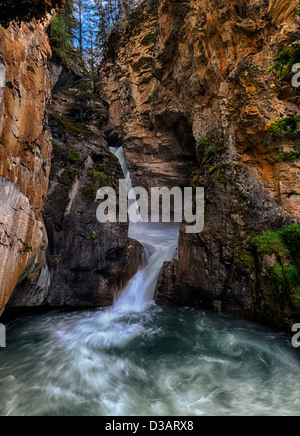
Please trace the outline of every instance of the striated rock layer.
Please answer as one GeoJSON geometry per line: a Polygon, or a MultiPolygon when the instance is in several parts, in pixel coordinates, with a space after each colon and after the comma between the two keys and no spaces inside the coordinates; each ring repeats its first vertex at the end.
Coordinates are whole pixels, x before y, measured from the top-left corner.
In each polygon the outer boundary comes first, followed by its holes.
{"type": "Polygon", "coordinates": [[[124,143],[128,165],[134,177],[134,183],[143,186],[180,186],[187,183],[193,186],[204,186],[206,190],[206,216],[204,233],[188,236],[182,227],[179,244],[178,259],[165,265],[157,290],[156,299],[159,304],[189,305],[233,313],[240,316],[265,322],[279,328],[289,328],[291,322],[298,318],[298,305],[290,296],[292,289],[284,291],[270,279],[269,271],[280,263],[275,254],[266,258],[253,246],[252,238],[266,230],[277,230],[300,218],[300,199],[299,158],[291,161],[278,159],[278,155],[297,149],[299,133],[267,135],[265,125],[282,118],[299,116],[299,91],[291,85],[291,75],[282,81],[267,70],[281,51],[299,41],[299,29],[300,19],[296,13],[297,1],[268,0],[193,1],[160,0],[147,2],[134,13],[124,32],[112,32],[102,69],[108,101],[110,105],[108,131],[110,143],[124,143]]]}
{"type": "Polygon", "coordinates": [[[47,245],[47,237],[42,217],[45,196],[48,188],[51,158],[51,135],[46,122],[46,106],[50,97],[50,82],[48,68],[48,61],[51,51],[45,29],[48,23],[36,23],[17,25],[11,25],[6,29],[0,26],[0,169],[1,179],[0,202],[0,256],[1,260],[0,273],[0,315],[11,294],[22,275],[42,266],[45,255],[45,249],[47,245]]]}

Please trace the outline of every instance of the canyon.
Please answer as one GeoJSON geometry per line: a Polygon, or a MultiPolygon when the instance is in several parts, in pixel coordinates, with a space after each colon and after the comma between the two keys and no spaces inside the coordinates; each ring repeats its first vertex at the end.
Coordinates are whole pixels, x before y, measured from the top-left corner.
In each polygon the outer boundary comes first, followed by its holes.
{"type": "Polygon", "coordinates": [[[177,259],[165,263],[157,286],[155,298],[157,304],[205,308],[268,324],[277,329],[287,330],[300,316],[299,300],[290,298],[295,290],[274,282],[271,272],[278,263],[288,266],[299,261],[286,254],[283,259],[278,253],[262,253],[252,240],[267,230],[276,232],[300,220],[300,203],[299,160],[277,160],[278,154],[293,151],[299,141],[299,133],[268,135],[264,126],[279,119],[299,116],[299,93],[289,80],[281,80],[268,70],[280,51],[298,42],[300,18],[296,13],[298,3],[294,0],[208,1],[148,0],[134,10],[125,26],[112,30],[100,69],[104,91],[103,102],[94,102],[95,112],[86,114],[84,126],[78,124],[81,107],[73,86],[83,77],[79,69],[64,66],[52,56],[46,31],[52,16],[40,22],[31,20],[0,27],[0,210],[0,313],[36,308],[108,306],[143,263],[143,247],[128,237],[128,224],[100,225],[96,219],[95,187],[101,181],[92,179],[97,171],[114,187],[122,176],[120,164],[109,151],[109,147],[123,146],[133,185],[149,188],[153,186],[203,186],[205,190],[205,227],[201,234],[187,235],[182,224],[177,259]]]}

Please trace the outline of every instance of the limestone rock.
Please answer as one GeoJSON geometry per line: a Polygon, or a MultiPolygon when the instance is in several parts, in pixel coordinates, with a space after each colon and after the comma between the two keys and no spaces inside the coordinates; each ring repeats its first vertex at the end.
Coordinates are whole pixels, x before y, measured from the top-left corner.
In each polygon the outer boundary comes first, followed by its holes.
{"type": "Polygon", "coordinates": [[[300,217],[300,196],[292,194],[300,191],[298,161],[289,162],[277,160],[278,153],[296,149],[300,135],[267,135],[264,129],[265,125],[280,118],[299,115],[299,92],[291,86],[290,78],[280,81],[267,71],[280,51],[299,40],[299,18],[296,13],[297,1],[257,0],[252,2],[233,0],[225,2],[152,0],[146,3],[133,14],[125,31],[112,33],[102,69],[109,106],[108,136],[111,142],[124,144],[129,168],[133,175],[133,184],[145,186],[204,186],[206,193],[205,227],[203,234],[187,235],[182,228],[179,241],[178,260],[165,264],[157,289],[156,300],[159,304],[187,305],[234,313],[239,316],[257,320],[285,329],[297,314],[291,314],[289,321],[283,313],[290,310],[281,306],[277,299],[274,284],[260,281],[259,272],[256,268],[251,238],[267,229],[277,230],[300,217]]]}
{"type": "Polygon", "coordinates": [[[0,26],[0,141],[1,208],[0,217],[1,226],[0,231],[1,260],[0,283],[0,314],[20,278],[35,265],[34,270],[42,267],[44,254],[40,254],[40,249],[45,250],[47,238],[42,216],[45,198],[48,188],[51,159],[51,135],[47,125],[46,107],[50,97],[50,83],[48,67],[48,59],[51,53],[46,30],[47,20],[43,23],[23,24],[19,26],[12,24],[6,29],[0,26]]]}

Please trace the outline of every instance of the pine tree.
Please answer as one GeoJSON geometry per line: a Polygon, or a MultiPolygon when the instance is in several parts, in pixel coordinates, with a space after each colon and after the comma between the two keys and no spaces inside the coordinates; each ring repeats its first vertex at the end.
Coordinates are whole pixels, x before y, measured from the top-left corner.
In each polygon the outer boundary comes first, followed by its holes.
{"type": "Polygon", "coordinates": [[[84,41],[84,16],[85,4],[83,0],[75,0],[74,3],[76,13],[77,17],[77,22],[78,22],[76,38],[79,44],[79,50],[82,56],[83,52],[84,41]]]}
{"type": "Polygon", "coordinates": [[[65,6],[64,10],[54,18],[51,25],[49,37],[52,49],[55,54],[68,64],[72,61],[77,60],[77,54],[73,42],[78,23],[74,15],[74,8],[72,0],[67,0],[65,6]]]}

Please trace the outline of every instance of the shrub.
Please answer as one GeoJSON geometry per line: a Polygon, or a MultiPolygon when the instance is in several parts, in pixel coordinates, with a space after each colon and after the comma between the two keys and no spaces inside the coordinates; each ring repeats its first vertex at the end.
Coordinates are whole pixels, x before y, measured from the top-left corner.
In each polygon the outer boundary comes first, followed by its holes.
{"type": "Polygon", "coordinates": [[[288,47],[278,54],[275,60],[275,64],[271,66],[268,68],[268,72],[276,71],[278,77],[283,78],[285,77],[291,72],[293,65],[300,62],[300,44],[299,44],[294,48],[288,47]]]}
{"type": "Polygon", "coordinates": [[[88,171],[87,175],[92,179],[98,181],[99,183],[103,183],[103,182],[107,181],[107,175],[105,173],[98,171],[88,171]]]}
{"type": "Polygon", "coordinates": [[[71,180],[73,181],[79,173],[78,172],[78,171],[71,169],[68,170],[68,175],[71,180]]]}
{"type": "Polygon", "coordinates": [[[96,195],[96,186],[94,185],[90,185],[86,187],[85,187],[83,191],[83,195],[86,197],[92,197],[96,195]]]}
{"type": "Polygon", "coordinates": [[[300,224],[291,224],[280,232],[280,234],[285,244],[288,248],[291,254],[292,253],[298,253],[300,249],[300,224]]]}
{"type": "Polygon", "coordinates": [[[292,152],[280,153],[277,156],[277,160],[280,161],[290,161],[298,159],[300,159],[300,151],[290,151],[292,152]]]}
{"type": "Polygon", "coordinates": [[[280,234],[281,233],[268,231],[260,235],[253,238],[252,241],[253,245],[256,247],[259,254],[266,255],[278,254],[280,257],[288,255],[288,250],[284,243],[284,242],[280,234]]]}
{"type": "Polygon", "coordinates": [[[92,240],[97,240],[98,238],[98,236],[96,232],[94,231],[91,236],[92,240]]]}
{"type": "Polygon", "coordinates": [[[97,161],[95,164],[95,166],[97,170],[98,171],[104,173],[106,173],[106,164],[100,161],[97,161]]]}
{"type": "Polygon", "coordinates": [[[300,117],[286,117],[270,123],[265,126],[264,131],[265,131],[271,134],[275,132],[292,133],[293,133],[299,130],[300,126],[300,117]]]}
{"type": "Polygon", "coordinates": [[[153,101],[157,100],[159,96],[160,88],[158,85],[153,92],[152,95],[152,99],[153,101]]]}
{"type": "Polygon", "coordinates": [[[71,153],[70,158],[71,163],[75,164],[78,163],[78,162],[80,158],[80,156],[78,152],[73,150],[71,153]]]}

